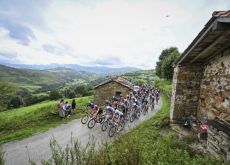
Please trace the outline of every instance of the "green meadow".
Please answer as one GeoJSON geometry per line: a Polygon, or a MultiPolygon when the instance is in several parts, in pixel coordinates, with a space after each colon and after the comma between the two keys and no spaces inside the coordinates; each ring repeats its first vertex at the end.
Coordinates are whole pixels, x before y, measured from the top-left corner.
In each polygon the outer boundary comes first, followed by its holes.
{"type": "MultiPolygon", "coordinates": [[[[92,96],[88,96],[86,97],[81,97],[76,99],[77,103],[77,107],[76,114],[68,118],[62,120],[56,115],[53,113],[57,113],[57,105],[59,101],[48,101],[40,103],[30,106],[14,109],[6,111],[0,112],[0,144],[2,144],[11,141],[20,139],[31,136],[31,135],[42,132],[47,131],[49,128],[58,126],[59,125],[81,117],[82,113],[77,112],[85,108],[86,103],[90,101],[94,98],[92,96]]],[[[71,102],[70,98],[68,101],[71,102]]]]}

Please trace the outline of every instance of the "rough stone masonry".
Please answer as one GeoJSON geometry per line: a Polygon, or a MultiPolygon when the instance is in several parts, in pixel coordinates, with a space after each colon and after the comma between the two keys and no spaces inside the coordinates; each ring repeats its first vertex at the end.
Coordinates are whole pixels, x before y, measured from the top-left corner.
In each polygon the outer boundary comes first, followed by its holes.
{"type": "Polygon", "coordinates": [[[175,121],[179,120],[183,117],[187,117],[193,115],[202,120],[207,120],[211,125],[209,124],[207,145],[208,151],[216,157],[222,157],[225,161],[230,161],[230,86],[230,11],[218,11],[213,13],[211,18],[197,36],[179,58],[174,62],[174,74],[172,88],[173,88],[172,93],[170,115],[171,120],[175,121]]]}
{"type": "Polygon", "coordinates": [[[219,118],[230,122],[230,11],[220,11],[218,12],[214,12],[212,17],[198,35],[177,60],[174,65],[174,74],[172,88],[171,112],[170,114],[171,120],[177,120],[183,117],[194,115],[203,119],[212,119],[219,118]]]}

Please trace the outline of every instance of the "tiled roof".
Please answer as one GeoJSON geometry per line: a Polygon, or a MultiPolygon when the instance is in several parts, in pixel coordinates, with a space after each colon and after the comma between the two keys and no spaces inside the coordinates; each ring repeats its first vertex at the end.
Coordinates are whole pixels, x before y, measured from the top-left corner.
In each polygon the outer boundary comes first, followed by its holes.
{"type": "Polygon", "coordinates": [[[230,10],[226,11],[217,11],[213,12],[212,16],[215,17],[230,17],[230,10]]]}
{"type": "Polygon", "coordinates": [[[95,87],[95,89],[98,88],[98,87],[106,84],[113,81],[118,83],[131,89],[133,89],[133,84],[125,79],[119,76],[117,77],[110,79],[112,80],[108,80],[104,82],[103,82],[95,87]]]}
{"type": "Polygon", "coordinates": [[[229,24],[230,16],[230,10],[226,11],[215,11],[212,13],[212,17],[210,19],[205,25],[203,29],[199,33],[192,42],[185,50],[178,59],[174,61],[173,65],[176,66],[177,64],[181,64],[183,62],[187,63],[194,59],[194,55],[197,54],[198,54],[213,42],[219,35],[220,32],[221,34],[223,29],[222,29],[218,31],[211,30],[209,30],[215,26],[216,29],[217,27],[216,22],[218,23],[219,19],[221,23],[221,19],[227,19],[222,22],[227,24],[229,24]],[[202,41],[208,38],[208,35],[213,40],[209,39],[211,43],[210,43],[206,41],[202,41]],[[203,47],[202,48],[196,45],[199,45],[200,42],[201,46],[203,43],[203,47]],[[196,48],[200,50],[199,51],[197,50],[196,49],[196,48]]]}

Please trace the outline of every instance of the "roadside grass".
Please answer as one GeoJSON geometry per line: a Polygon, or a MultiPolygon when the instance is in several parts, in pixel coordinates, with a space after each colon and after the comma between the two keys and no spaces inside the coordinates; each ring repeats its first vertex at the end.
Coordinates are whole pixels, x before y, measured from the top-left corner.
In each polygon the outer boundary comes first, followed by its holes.
{"type": "MultiPolygon", "coordinates": [[[[58,117],[59,116],[51,113],[52,112],[57,112],[57,108],[56,107],[59,101],[47,101],[45,102],[39,103],[31,106],[14,109],[2,112],[0,112],[0,144],[2,144],[10,141],[17,140],[30,136],[34,134],[46,131],[51,127],[55,127],[61,124],[66,123],[74,119],[80,118],[82,115],[82,113],[77,113],[69,118],[67,118],[62,120],[58,117]]],[[[92,100],[93,98],[92,96],[89,96],[85,97],[81,97],[76,99],[77,103],[77,108],[76,112],[80,109],[85,109],[85,104],[86,106],[87,102],[92,100]]],[[[67,100],[70,101],[72,100],[67,100]]]]}
{"type": "Polygon", "coordinates": [[[154,85],[155,87],[163,89],[169,92],[173,91],[172,90],[172,86],[170,82],[166,80],[158,80],[160,81],[155,81],[154,85]]]}
{"type": "Polygon", "coordinates": [[[93,165],[97,164],[104,165],[121,165],[125,164],[140,165],[152,164],[165,165],[173,164],[177,165],[186,164],[194,164],[205,165],[210,164],[214,165],[221,164],[221,162],[207,155],[201,155],[195,154],[190,152],[188,145],[185,141],[179,140],[175,134],[170,131],[169,116],[169,112],[170,102],[168,98],[162,95],[163,105],[160,111],[153,117],[137,127],[133,130],[126,134],[122,135],[112,142],[113,143],[104,142],[101,149],[97,149],[94,140],[85,147],[82,147],[76,139],[72,139],[72,144],[64,148],[60,147],[55,140],[51,141],[50,145],[52,152],[52,158],[47,161],[43,161],[43,164],[49,165],[50,164],[70,164],[93,165]],[[163,130],[166,133],[162,133],[163,130]]]}

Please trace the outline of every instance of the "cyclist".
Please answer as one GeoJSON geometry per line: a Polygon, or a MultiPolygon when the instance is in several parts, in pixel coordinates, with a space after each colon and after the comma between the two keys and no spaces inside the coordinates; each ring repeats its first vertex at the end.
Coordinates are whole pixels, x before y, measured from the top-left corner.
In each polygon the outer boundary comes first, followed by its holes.
{"type": "Polygon", "coordinates": [[[135,110],[136,110],[136,112],[140,113],[141,109],[141,104],[136,100],[135,100],[133,105],[135,110]]]}
{"type": "Polygon", "coordinates": [[[124,116],[124,113],[117,109],[116,109],[114,113],[114,120],[116,124],[120,124],[121,120],[124,116]]]}

